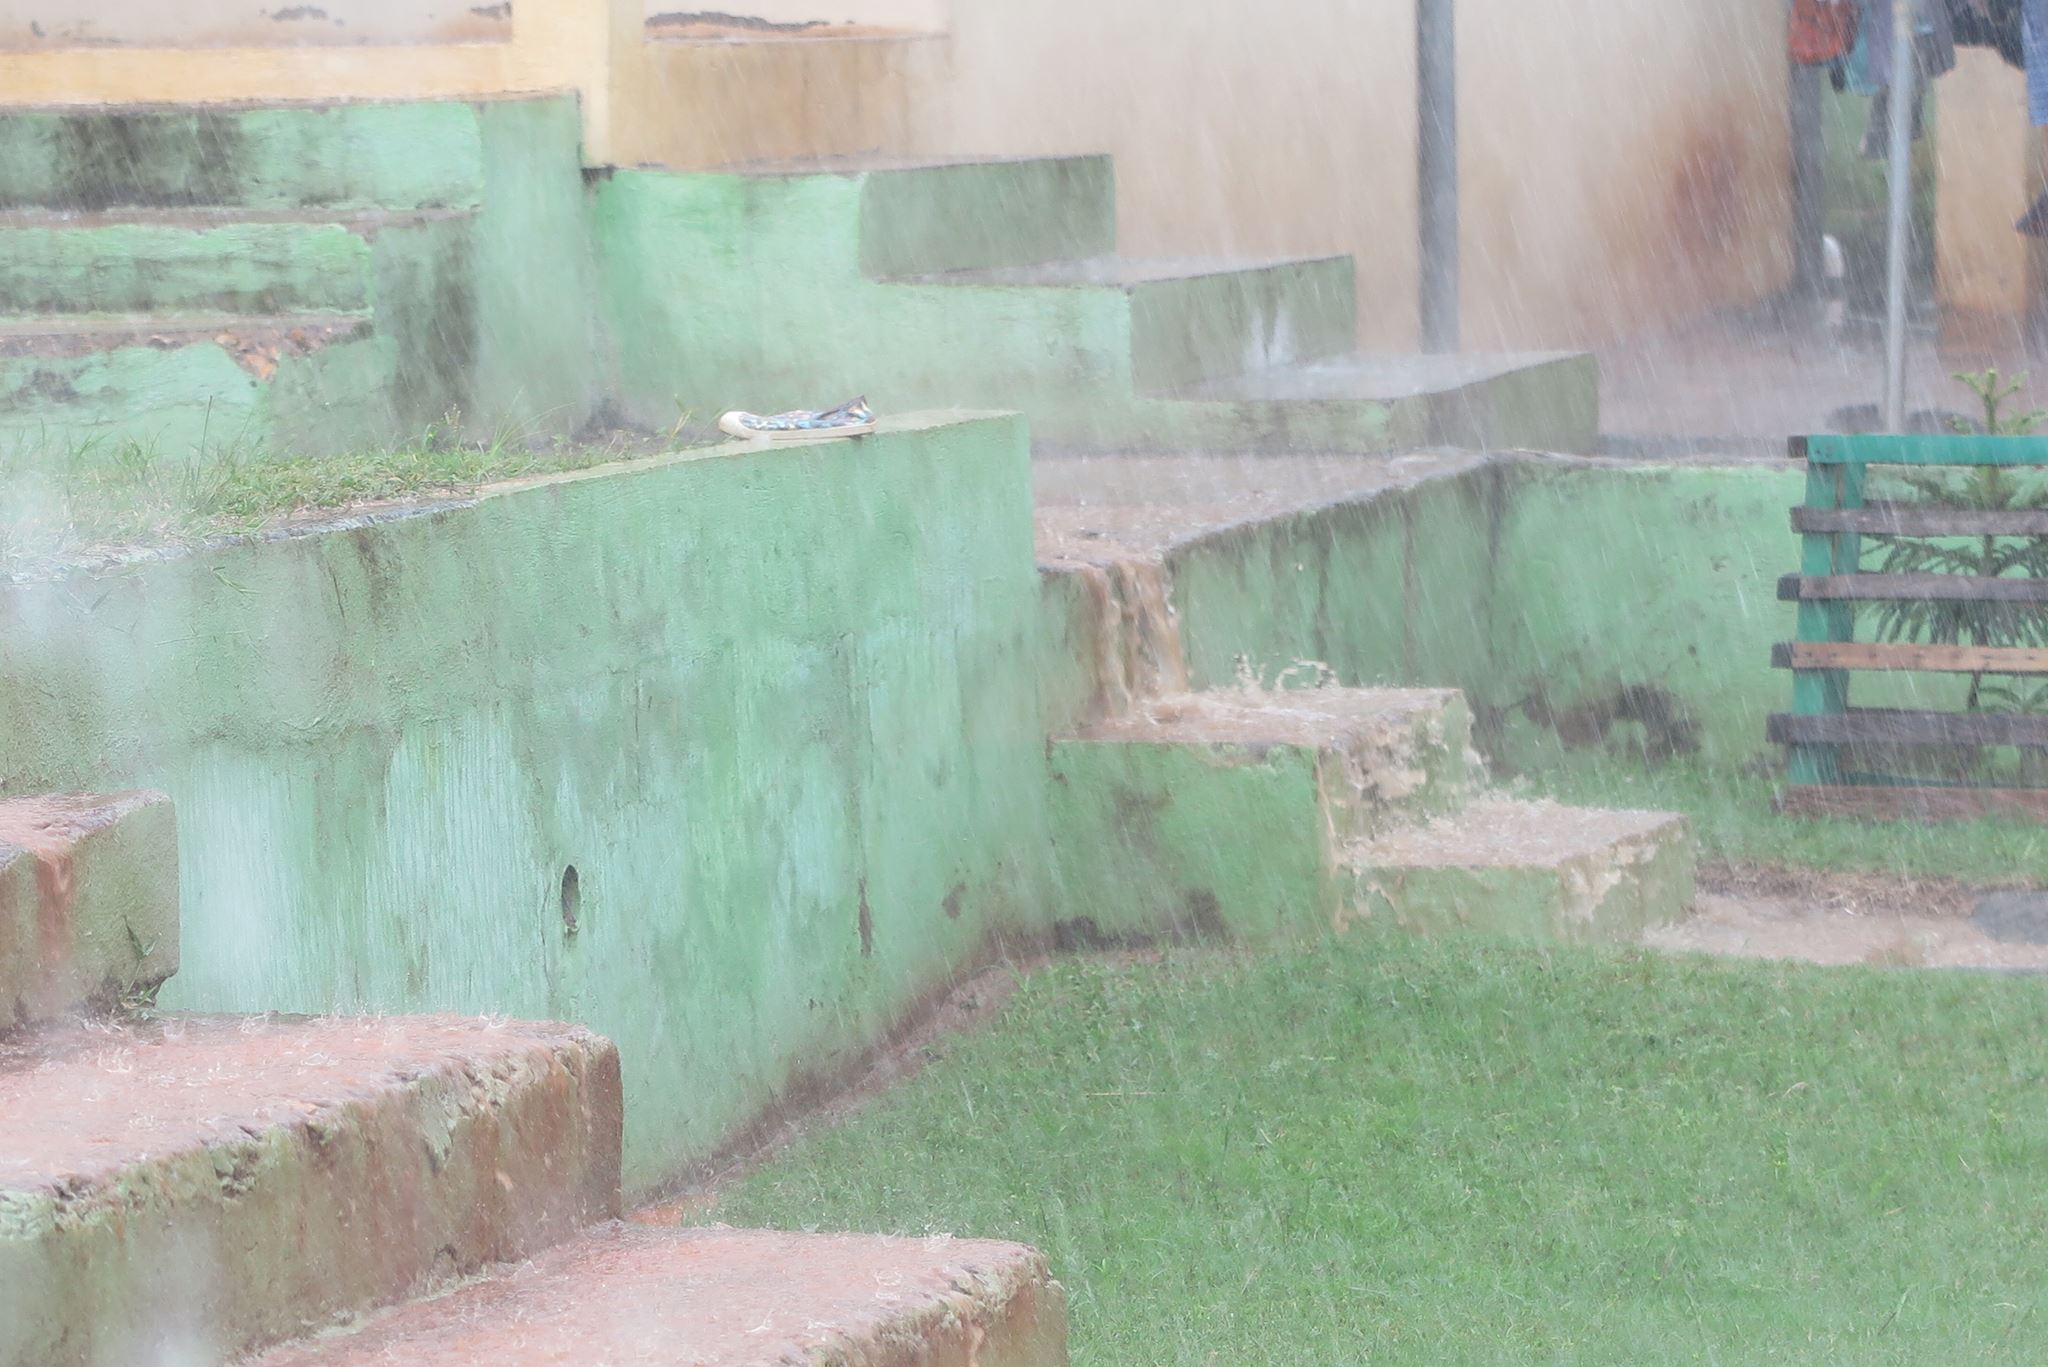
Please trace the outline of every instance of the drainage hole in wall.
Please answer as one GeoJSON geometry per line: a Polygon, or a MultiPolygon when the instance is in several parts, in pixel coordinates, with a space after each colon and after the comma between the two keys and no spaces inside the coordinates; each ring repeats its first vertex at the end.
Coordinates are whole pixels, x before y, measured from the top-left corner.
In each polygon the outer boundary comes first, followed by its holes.
{"type": "Polygon", "coordinates": [[[580,911],[580,877],[576,867],[572,864],[565,867],[561,878],[559,900],[561,916],[565,935],[574,936],[578,931],[580,911]]]}

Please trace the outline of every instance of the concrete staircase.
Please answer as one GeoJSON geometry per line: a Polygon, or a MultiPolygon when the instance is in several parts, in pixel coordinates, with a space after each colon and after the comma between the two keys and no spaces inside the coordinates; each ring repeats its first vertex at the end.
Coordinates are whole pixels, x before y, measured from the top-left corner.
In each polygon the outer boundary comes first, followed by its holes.
{"type": "Polygon", "coordinates": [[[1052,1365],[1065,1362],[1063,1294],[1036,1253],[1013,1245],[643,1228],[619,1224],[622,1103],[618,1052],[582,1027],[449,1017],[201,1017],[139,1011],[175,966],[177,865],[169,804],[151,794],[0,801],[0,1093],[0,1367],[128,1367],[136,1363],[222,1363],[322,1329],[335,1332],[264,1356],[263,1363],[837,1362],[1052,1365]],[[374,1317],[482,1274],[460,1290],[374,1317]]]}
{"type": "Polygon", "coordinates": [[[1066,1362],[1064,1293],[1038,1254],[1020,1245],[979,1240],[903,1239],[611,1224],[494,1277],[371,1318],[356,1328],[281,1348],[255,1359],[250,1367],[369,1367],[386,1364],[534,1367],[574,1364],[649,1364],[658,1367],[803,1363],[826,1367],[1062,1367],[1066,1362]]]}
{"type": "MultiPolygon", "coordinates": [[[[486,182],[504,179],[506,154],[555,158],[575,207],[576,114],[567,101],[15,111],[0,117],[0,456],[47,467],[130,443],[146,457],[175,461],[290,450],[313,453],[404,439],[449,416],[507,407],[495,390],[533,385],[535,404],[554,404],[539,368],[503,351],[525,282],[502,281],[498,240],[509,225],[485,221],[486,182]],[[489,360],[500,373],[480,387],[477,372],[489,360]]],[[[493,196],[516,220],[544,173],[493,196]]],[[[565,285],[581,310],[584,279],[571,260],[565,285]]]]}
{"type": "MultiPolygon", "coordinates": [[[[1022,408],[1046,446],[1096,450],[1377,450],[1428,443],[1584,448],[1597,427],[1597,372],[1589,356],[1383,357],[1357,354],[1355,264],[1343,256],[1260,260],[1134,260],[1117,255],[1114,168],[1101,156],[921,162],[864,157],[808,162],[752,162],[710,173],[628,168],[584,174],[575,106],[562,99],[11,112],[0,116],[0,461],[49,469],[119,446],[164,460],[321,453],[414,440],[431,424],[477,436],[573,433],[594,415],[618,411],[657,431],[734,406],[761,409],[827,403],[864,391],[879,409],[1022,408]]],[[[744,51],[848,53],[871,39],[813,43],[652,43],[647,50],[717,65],[744,51]]]]}
{"type": "Polygon", "coordinates": [[[1516,939],[1578,942],[1631,938],[1643,928],[1680,919],[1692,902],[1694,856],[1685,818],[1665,813],[1590,811],[1490,794],[1482,764],[1469,745],[1469,715],[1456,690],[1316,688],[1281,691],[1213,691],[1139,700],[1126,714],[1056,737],[1049,746],[1055,853],[1067,906],[1090,909],[1067,929],[1078,942],[1142,939],[1162,931],[1250,939],[1326,934],[1371,921],[1421,933],[1468,930],[1516,939]]]}
{"type": "Polygon", "coordinates": [[[621,169],[599,188],[600,245],[620,330],[627,406],[653,422],[674,411],[679,368],[694,393],[720,393],[732,405],[768,409],[863,393],[885,408],[996,406],[1023,408],[1041,445],[1093,450],[1180,449],[1355,451],[1433,443],[1583,447],[1597,429],[1597,368],[1587,355],[1380,357],[1357,354],[1353,261],[1346,257],[1257,260],[1133,260],[1116,255],[1114,171],[1106,157],[1078,156],[957,162],[864,159],[758,164],[702,175],[621,169]]]}

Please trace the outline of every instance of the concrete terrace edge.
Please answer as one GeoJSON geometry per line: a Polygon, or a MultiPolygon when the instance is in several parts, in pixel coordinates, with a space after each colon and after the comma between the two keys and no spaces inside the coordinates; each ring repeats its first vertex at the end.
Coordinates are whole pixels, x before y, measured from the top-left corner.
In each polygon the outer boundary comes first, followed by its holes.
{"type": "MultiPolygon", "coordinates": [[[[620,1093],[617,1051],[584,1029],[438,1020],[389,1024],[433,1036],[413,1051],[323,1085],[318,1105],[287,1094],[212,1118],[195,1109],[160,1147],[112,1156],[95,1148],[44,1159],[42,1169],[0,1176],[0,1361],[58,1367],[151,1360],[192,1351],[234,1355],[329,1324],[336,1316],[396,1302],[483,1267],[532,1254],[619,1210],[620,1093]]],[[[127,1116],[95,1113],[90,1075],[115,1070],[103,1109],[135,1105],[154,1086],[201,1088],[232,1073],[235,1050],[265,1049],[271,1040],[353,1028],[348,1022],[171,1018],[148,1027],[70,1028],[14,1045],[29,1051],[30,1096],[53,1087],[80,1100],[58,1129],[119,1126],[127,1116]],[[74,1086],[65,1071],[89,1075],[74,1086]]]]}
{"type": "Polygon", "coordinates": [[[167,791],[179,809],[185,965],[163,1000],[172,1009],[505,1013],[584,1022],[619,1044],[628,1098],[627,1184],[643,1192],[708,1156],[790,1090],[851,1067],[921,1001],[985,959],[991,940],[1046,934],[1042,741],[1035,700],[1038,630],[1025,430],[1014,416],[944,414],[894,419],[861,439],[734,444],[492,486],[460,501],[346,513],[263,537],[130,556],[0,586],[0,611],[26,628],[0,638],[0,783],[33,792],[115,779],[167,791]]]}

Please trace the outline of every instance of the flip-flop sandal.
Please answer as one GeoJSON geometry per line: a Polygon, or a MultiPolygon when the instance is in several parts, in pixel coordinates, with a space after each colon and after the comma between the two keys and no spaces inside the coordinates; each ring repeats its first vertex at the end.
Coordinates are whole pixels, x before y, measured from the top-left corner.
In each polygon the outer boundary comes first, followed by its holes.
{"type": "Polygon", "coordinates": [[[724,413],[718,421],[718,428],[732,436],[749,439],[788,440],[820,436],[859,436],[876,430],[876,420],[865,399],[861,397],[827,410],[794,410],[768,416],[737,410],[724,413]]]}

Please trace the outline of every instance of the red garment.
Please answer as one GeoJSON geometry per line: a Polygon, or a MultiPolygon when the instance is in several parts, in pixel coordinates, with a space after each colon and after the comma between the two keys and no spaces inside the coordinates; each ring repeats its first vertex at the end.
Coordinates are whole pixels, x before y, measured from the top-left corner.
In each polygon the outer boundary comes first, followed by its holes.
{"type": "Polygon", "coordinates": [[[1793,0],[1789,29],[1789,51],[1792,62],[1803,65],[1822,65],[1846,56],[1854,44],[1861,7],[1853,0],[1793,0]]]}

